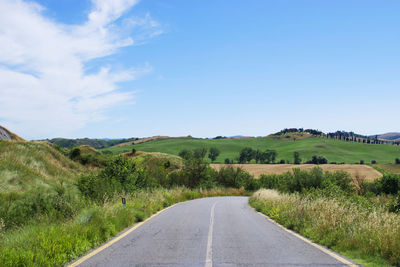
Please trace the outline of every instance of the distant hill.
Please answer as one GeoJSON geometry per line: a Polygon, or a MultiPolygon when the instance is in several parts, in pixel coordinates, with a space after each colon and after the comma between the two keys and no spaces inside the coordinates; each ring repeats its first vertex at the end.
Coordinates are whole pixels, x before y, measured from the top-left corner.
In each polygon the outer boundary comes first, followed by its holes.
{"type": "Polygon", "coordinates": [[[25,141],[24,139],[15,134],[11,132],[7,129],[1,126],[0,127],[0,140],[7,141],[25,141]]]}
{"type": "Polygon", "coordinates": [[[392,133],[387,133],[378,135],[378,138],[381,139],[395,141],[400,141],[400,133],[398,132],[390,132],[392,133]]]}
{"type": "Polygon", "coordinates": [[[127,141],[128,142],[123,142],[115,146],[126,146],[130,145],[139,144],[151,141],[157,140],[161,140],[171,138],[168,136],[152,136],[154,137],[139,138],[141,139],[137,138],[135,140],[127,141]]]}
{"type": "Polygon", "coordinates": [[[130,152],[134,146],[137,151],[152,152],[158,152],[176,155],[184,149],[209,148],[214,147],[218,148],[221,152],[215,163],[224,163],[226,159],[237,161],[240,151],[244,148],[248,147],[262,151],[269,149],[276,150],[278,154],[276,161],[278,162],[283,161],[293,163],[293,158],[294,152],[299,152],[303,162],[310,160],[314,155],[323,156],[327,159],[329,163],[333,162],[340,163],[358,163],[362,160],[366,163],[371,163],[374,159],[378,163],[393,163],[396,158],[400,158],[400,146],[394,145],[386,145],[358,142],[353,142],[330,138],[313,136],[312,134],[292,133],[287,133],[281,136],[260,137],[233,139],[229,138],[213,139],[187,138],[171,138],[160,140],[154,140],[139,144],[122,146],[116,146],[106,149],[115,154],[130,152]]]}
{"type": "Polygon", "coordinates": [[[118,139],[112,139],[108,140],[100,139],[91,139],[87,138],[77,139],[56,138],[52,139],[48,139],[44,141],[48,141],[51,143],[60,145],[61,147],[68,148],[76,147],[86,145],[90,146],[97,149],[107,148],[113,146],[123,143],[132,142],[136,140],[138,140],[138,138],[118,139]]]}

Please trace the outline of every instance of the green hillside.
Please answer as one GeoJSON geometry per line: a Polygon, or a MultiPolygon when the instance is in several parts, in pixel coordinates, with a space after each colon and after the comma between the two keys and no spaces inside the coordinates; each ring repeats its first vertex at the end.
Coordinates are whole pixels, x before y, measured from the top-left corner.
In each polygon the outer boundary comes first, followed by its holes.
{"type": "Polygon", "coordinates": [[[74,183],[78,174],[85,169],[79,164],[78,164],[62,154],[46,142],[18,142],[0,141],[0,193],[5,192],[23,192],[40,188],[50,189],[62,183],[66,185],[74,183]]]}
{"type": "MultiPolygon", "coordinates": [[[[216,161],[218,163],[223,163],[225,158],[233,159],[237,158],[241,149],[245,147],[249,147],[262,150],[273,149],[278,152],[277,160],[285,159],[293,163],[293,152],[298,151],[303,161],[311,159],[313,155],[323,156],[327,158],[329,162],[346,163],[357,163],[363,160],[368,163],[375,159],[378,163],[393,163],[396,158],[400,158],[400,146],[368,144],[340,141],[340,140],[315,137],[294,140],[289,138],[271,138],[259,137],[257,138],[231,139],[206,139],[184,138],[173,138],[148,142],[134,145],[136,151],[155,152],[162,152],[177,155],[183,149],[188,149],[217,147],[221,152],[216,161]]],[[[117,153],[132,151],[133,145],[107,148],[107,150],[117,153]]]]}

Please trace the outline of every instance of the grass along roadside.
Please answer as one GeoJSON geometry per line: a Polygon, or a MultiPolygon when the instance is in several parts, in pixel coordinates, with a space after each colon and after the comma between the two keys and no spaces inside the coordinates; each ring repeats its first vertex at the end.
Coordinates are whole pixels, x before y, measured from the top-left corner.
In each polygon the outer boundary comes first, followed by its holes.
{"type": "Polygon", "coordinates": [[[391,213],[379,205],[373,206],[366,203],[354,201],[348,198],[331,198],[322,196],[293,194],[283,194],[276,191],[263,189],[256,192],[249,200],[251,206],[285,227],[295,231],[316,242],[334,250],[367,266],[381,266],[400,265],[400,214],[391,213]]]}
{"type": "Polygon", "coordinates": [[[90,203],[68,222],[48,224],[30,225],[6,232],[0,232],[0,266],[63,266],[113,237],[126,228],[137,222],[141,221],[164,208],[176,203],[203,197],[234,195],[244,195],[244,191],[240,189],[230,189],[190,190],[182,187],[173,189],[159,189],[139,191],[126,196],[128,206],[122,207],[120,197],[109,200],[102,206],[90,203]]]}

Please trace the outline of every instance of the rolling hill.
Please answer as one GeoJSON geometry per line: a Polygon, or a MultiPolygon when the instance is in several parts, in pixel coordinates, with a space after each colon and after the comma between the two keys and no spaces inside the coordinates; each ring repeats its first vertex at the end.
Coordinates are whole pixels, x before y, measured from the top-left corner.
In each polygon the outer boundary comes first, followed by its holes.
{"type": "Polygon", "coordinates": [[[43,142],[18,142],[0,141],[0,193],[9,192],[18,192],[20,193],[39,188],[50,189],[62,183],[66,185],[71,185],[75,183],[77,175],[84,170],[83,166],[71,160],[52,147],[49,143],[43,142]]]}
{"type": "Polygon", "coordinates": [[[390,132],[392,133],[387,133],[378,135],[379,140],[380,139],[394,141],[400,141],[400,133],[398,132],[390,132]]]}
{"type": "Polygon", "coordinates": [[[346,142],[341,140],[316,137],[310,136],[302,139],[284,138],[260,137],[240,139],[211,139],[181,138],[172,138],[161,140],[150,141],[145,143],[125,146],[116,146],[106,149],[116,154],[131,151],[134,146],[137,151],[154,152],[159,152],[178,155],[181,150],[185,149],[189,149],[217,147],[221,152],[215,163],[223,163],[226,158],[233,159],[237,158],[241,149],[248,147],[255,149],[259,149],[263,151],[267,149],[273,149],[278,152],[277,161],[282,159],[293,162],[293,154],[295,151],[299,152],[303,162],[311,159],[313,155],[323,156],[327,158],[329,162],[346,163],[358,163],[362,160],[369,164],[373,159],[379,163],[393,163],[395,158],[400,158],[400,146],[388,145],[368,144],[352,142],[346,142]]]}

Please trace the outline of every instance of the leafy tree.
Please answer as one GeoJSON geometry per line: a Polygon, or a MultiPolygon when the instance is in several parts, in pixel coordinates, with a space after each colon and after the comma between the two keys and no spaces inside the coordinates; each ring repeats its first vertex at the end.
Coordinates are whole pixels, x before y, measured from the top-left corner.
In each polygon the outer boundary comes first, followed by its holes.
{"type": "Polygon", "coordinates": [[[312,160],[305,162],[308,164],[327,164],[328,162],[326,158],[322,156],[318,156],[314,155],[312,158],[312,160]]]}
{"type": "Polygon", "coordinates": [[[189,150],[185,149],[184,149],[180,151],[178,155],[182,158],[185,159],[189,158],[193,156],[193,152],[189,150]]]}
{"type": "Polygon", "coordinates": [[[225,164],[230,164],[231,162],[229,158],[227,158],[224,160],[225,164]]]}
{"type": "Polygon", "coordinates": [[[294,164],[300,164],[302,160],[301,160],[299,152],[294,152],[294,164]]]}
{"type": "Polygon", "coordinates": [[[198,148],[194,150],[193,151],[193,156],[198,159],[202,159],[206,156],[207,152],[207,149],[205,148],[198,148]]]}
{"type": "Polygon", "coordinates": [[[134,155],[136,154],[136,149],[134,148],[133,147],[131,152],[133,156],[134,155]]]}
{"type": "Polygon", "coordinates": [[[395,164],[400,164],[400,158],[396,158],[395,160],[395,164]]]}
{"type": "Polygon", "coordinates": [[[389,175],[391,176],[385,176],[380,180],[382,188],[382,192],[386,194],[397,194],[400,188],[400,179],[399,177],[394,175],[389,175]]]}
{"type": "Polygon", "coordinates": [[[213,148],[210,148],[208,156],[211,160],[213,163],[219,155],[220,154],[220,150],[215,147],[211,147],[213,148]]]}
{"type": "Polygon", "coordinates": [[[241,149],[241,151],[239,157],[239,163],[243,163],[247,162],[249,163],[254,157],[255,159],[255,152],[252,148],[248,147],[241,149]]]}
{"type": "Polygon", "coordinates": [[[275,163],[276,158],[277,156],[277,152],[274,150],[266,150],[265,153],[266,159],[266,163],[275,163]]]}

